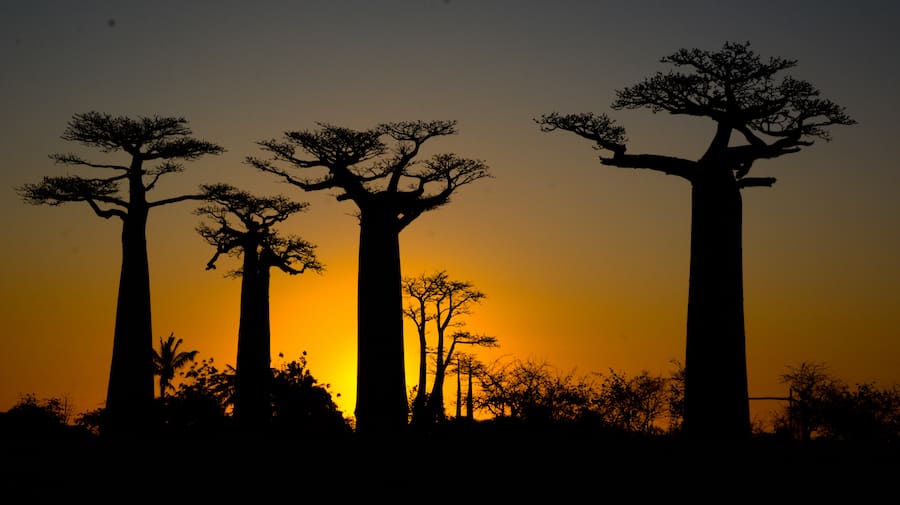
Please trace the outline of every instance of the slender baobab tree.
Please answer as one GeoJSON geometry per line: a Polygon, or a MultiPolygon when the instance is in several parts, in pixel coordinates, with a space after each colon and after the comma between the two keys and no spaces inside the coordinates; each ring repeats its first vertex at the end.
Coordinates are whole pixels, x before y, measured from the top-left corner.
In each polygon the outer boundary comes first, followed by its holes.
{"type": "Polygon", "coordinates": [[[292,201],[283,196],[259,197],[225,184],[203,185],[208,204],[197,209],[196,213],[212,220],[215,225],[200,224],[198,233],[210,244],[217,248],[206,269],[215,269],[217,260],[223,253],[242,257],[241,268],[231,273],[241,277],[241,296],[235,383],[234,417],[240,428],[250,431],[259,431],[266,428],[272,414],[271,392],[272,372],[271,366],[269,293],[270,283],[270,269],[275,268],[292,275],[301,274],[308,270],[320,273],[325,269],[315,256],[314,245],[297,237],[282,237],[274,227],[296,213],[305,210],[309,204],[292,201]]]}
{"type": "Polygon", "coordinates": [[[462,316],[471,314],[474,306],[487,296],[467,281],[452,280],[444,270],[427,275],[403,278],[403,291],[410,301],[403,313],[416,325],[420,344],[419,388],[413,402],[413,422],[420,425],[429,425],[444,421],[446,417],[443,391],[448,368],[453,362],[458,345],[468,345],[486,347],[498,347],[497,338],[465,331],[455,331],[449,334],[447,329],[464,327],[465,322],[460,320],[462,316]],[[429,352],[434,354],[434,378],[431,391],[427,396],[422,394],[426,380],[425,374],[427,370],[425,359],[429,352]],[[429,320],[434,323],[435,335],[435,346],[427,346],[426,333],[429,320]]]}
{"type": "Polygon", "coordinates": [[[194,138],[183,117],[124,117],[93,111],[73,116],[61,138],[97,149],[104,153],[124,153],[127,162],[91,162],[75,154],[52,154],[50,158],[60,164],[112,172],[107,177],[45,176],[40,183],[22,185],[18,190],[25,202],[55,206],[70,202],[86,202],[99,218],[119,218],[122,224],[121,269],[117,300],[112,358],[102,432],[110,436],[141,436],[151,418],[154,397],[153,346],[149,269],[147,252],[146,227],[150,208],[203,197],[198,194],[187,194],[150,201],[148,195],[166,175],[183,172],[183,164],[178,160],[191,161],[206,155],[218,155],[225,150],[216,144],[194,138]]]}
{"type": "Polygon", "coordinates": [[[273,174],[306,191],[337,190],[336,200],[353,202],[357,206],[359,223],[357,400],[355,413],[357,433],[394,433],[404,430],[408,421],[403,342],[403,309],[399,238],[400,232],[423,213],[445,205],[460,187],[489,176],[487,166],[480,160],[463,158],[453,154],[437,154],[423,161],[417,160],[422,145],[433,138],[456,134],[456,121],[412,121],[385,123],[368,130],[357,130],[320,123],[317,130],[287,131],[281,140],[262,141],[257,144],[272,157],[266,160],[250,157],[247,161],[261,171],[273,174]],[[303,176],[294,175],[279,164],[303,171],[303,176]]]}
{"type": "Polygon", "coordinates": [[[689,71],[660,72],[631,87],[617,90],[613,110],[647,108],[652,111],[707,118],[715,124],[715,133],[704,153],[694,160],[664,155],[627,153],[625,130],[604,114],[545,114],[536,120],[543,131],[564,130],[594,142],[596,149],[611,154],[599,156],[602,164],[621,168],[646,169],[680,177],[691,185],[692,213],[685,369],[684,430],[692,438],[745,439],[751,434],[746,366],[742,266],[742,188],[771,186],[776,180],[771,177],[749,177],[753,163],[801,151],[817,138],[829,142],[828,126],[854,124],[841,107],[819,97],[820,91],[807,82],[788,76],[777,78],[778,74],[795,66],[797,61],[775,57],[765,60],[750,50],[749,43],[728,43],[720,50],[681,49],[660,61],[689,71]]]}

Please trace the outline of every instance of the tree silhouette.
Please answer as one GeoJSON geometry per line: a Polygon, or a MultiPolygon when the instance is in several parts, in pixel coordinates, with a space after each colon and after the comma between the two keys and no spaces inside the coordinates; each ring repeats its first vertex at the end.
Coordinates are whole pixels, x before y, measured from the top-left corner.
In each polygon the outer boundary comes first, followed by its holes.
{"type": "Polygon", "coordinates": [[[153,350],[153,355],[154,373],[159,376],[159,394],[160,398],[165,398],[167,390],[175,388],[170,384],[176,371],[194,360],[199,351],[178,351],[178,349],[183,342],[181,338],[175,339],[174,333],[171,333],[165,341],[160,336],[160,351],[153,350]]]}
{"type": "Polygon", "coordinates": [[[593,383],[588,377],[578,377],[574,373],[560,374],[548,362],[542,361],[515,359],[505,362],[499,360],[480,370],[478,378],[481,388],[478,402],[480,407],[498,418],[514,419],[535,425],[576,421],[591,407],[591,403],[596,394],[593,383]]]}
{"type": "Polygon", "coordinates": [[[749,49],[749,43],[728,43],[718,52],[680,49],[660,62],[691,69],[691,74],[674,71],[658,73],[631,87],[617,90],[613,110],[647,108],[652,111],[709,118],[716,124],[716,131],[706,151],[696,161],[663,155],[626,153],[625,130],[604,114],[545,114],[536,120],[543,131],[566,130],[595,143],[595,149],[611,152],[611,156],[600,155],[601,164],[624,168],[642,168],[687,179],[692,189],[692,213],[689,291],[685,367],[684,431],[689,437],[739,439],[750,436],[750,422],[746,367],[742,267],[742,188],[772,186],[775,178],[747,176],[754,162],[798,152],[818,138],[829,142],[828,126],[854,124],[841,107],[819,97],[820,92],[809,83],[789,76],[777,80],[775,75],[796,65],[796,60],[769,58],[766,62],[749,49]]]}
{"type": "Polygon", "coordinates": [[[625,373],[610,368],[609,373],[603,375],[599,393],[593,406],[606,426],[628,433],[657,434],[663,431],[663,422],[670,410],[669,399],[668,381],[665,377],[651,376],[646,370],[629,379],[625,373]]]}
{"type": "Polygon", "coordinates": [[[72,176],[44,177],[40,183],[22,185],[17,190],[27,203],[55,206],[70,202],[86,202],[98,216],[107,219],[115,217],[122,221],[122,259],[117,301],[113,349],[106,404],[107,420],[106,435],[138,436],[145,428],[153,407],[154,389],[150,287],[146,235],[146,225],[150,208],[201,197],[188,194],[148,202],[148,193],[156,187],[162,176],[183,171],[183,164],[176,160],[192,161],[209,154],[220,154],[225,150],[218,145],[194,138],[185,118],[160,116],[131,118],[92,111],[73,115],[61,139],[98,149],[103,153],[123,152],[131,158],[129,164],[99,163],[88,161],[75,154],[52,154],[50,158],[61,164],[113,171],[113,175],[106,177],[90,177],[72,176]],[[150,169],[144,165],[150,162],[159,162],[150,169]]]}
{"type": "Polygon", "coordinates": [[[487,166],[480,160],[462,158],[454,154],[437,154],[423,162],[415,161],[423,144],[433,138],[456,133],[456,121],[415,121],[385,123],[369,130],[357,130],[320,123],[318,130],[287,131],[282,140],[260,141],[258,145],[273,156],[268,161],[250,157],[246,161],[261,171],[276,175],[305,191],[338,190],[337,201],[350,200],[357,206],[359,219],[357,401],[355,411],[357,432],[362,434],[396,432],[404,429],[408,421],[403,344],[403,310],[399,238],[400,232],[420,215],[448,203],[452,194],[460,187],[489,176],[487,166]],[[275,162],[283,162],[296,169],[324,171],[324,174],[294,177],[286,170],[276,166],[275,162]]]}
{"type": "Polygon", "coordinates": [[[297,237],[281,237],[273,227],[296,213],[305,210],[309,204],[290,201],[284,196],[259,198],[227,184],[203,185],[206,198],[210,203],[197,209],[196,214],[213,219],[215,227],[203,224],[198,227],[198,233],[210,244],[216,247],[216,252],[207,265],[207,269],[215,269],[218,258],[224,253],[242,257],[242,267],[231,273],[242,278],[236,373],[234,417],[240,427],[255,430],[262,429],[271,417],[271,365],[269,292],[270,284],[270,269],[275,268],[292,275],[300,274],[308,270],[322,272],[325,268],[317,259],[314,253],[315,246],[297,237]]]}
{"type": "Polygon", "coordinates": [[[474,421],[474,409],[473,380],[475,376],[482,374],[485,369],[485,365],[477,359],[476,355],[461,352],[457,352],[455,366],[451,371],[457,373],[456,416],[457,420],[463,419],[462,406],[465,402],[465,419],[469,421],[474,421]],[[464,400],[462,393],[462,375],[465,374],[467,383],[466,394],[464,400]]]}
{"type": "Polygon", "coordinates": [[[417,326],[420,350],[419,385],[413,404],[413,422],[419,424],[431,424],[444,421],[446,417],[443,394],[446,372],[453,360],[457,345],[470,345],[486,347],[494,347],[498,346],[496,337],[476,334],[465,331],[457,331],[447,336],[447,329],[463,327],[464,323],[459,321],[459,317],[471,313],[473,305],[478,303],[486,297],[484,293],[474,288],[470,282],[452,280],[445,271],[439,271],[429,275],[422,274],[416,277],[407,277],[402,280],[403,293],[412,300],[404,310],[404,314],[417,326]],[[434,354],[435,372],[431,393],[424,395],[427,368],[426,357],[429,350],[426,338],[427,324],[430,320],[435,324],[436,344],[430,351],[434,354]]]}
{"type": "Polygon", "coordinates": [[[415,394],[411,408],[412,412],[411,421],[415,425],[421,420],[426,418],[428,361],[427,326],[428,322],[434,319],[434,313],[428,311],[428,304],[438,289],[438,282],[447,276],[443,271],[437,275],[427,276],[423,274],[417,277],[403,277],[402,282],[403,293],[414,302],[404,308],[404,315],[416,324],[419,350],[418,380],[415,394]]]}

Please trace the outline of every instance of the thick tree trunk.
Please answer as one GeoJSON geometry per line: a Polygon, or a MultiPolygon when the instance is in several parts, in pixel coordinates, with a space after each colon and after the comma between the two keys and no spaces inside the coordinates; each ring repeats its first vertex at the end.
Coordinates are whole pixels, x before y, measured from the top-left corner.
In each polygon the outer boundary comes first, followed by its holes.
{"type": "Polygon", "coordinates": [[[742,205],[740,192],[730,171],[720,171],[692,181],[692,222],[685,372],[684,430],[688,437],[696,439],[747,439],[750,435],[750,426],[743,305],[742,252],[742,205]]]}
{"type": "Polygon", "coordinates": [[[378,209],[361,211],[360,226],[358,287],[358,339],[357,396],[355,412],[357,432],[364,435],[401,433],[406,428],[408,421],[404,358],[402,294],[398,224],[396,215],[378,209]]]}
{"type": "Polygon", "coordinates": [[[431,393],[428,399],[429,420],[433,423],[440,423],[446,420],[446,416],[443,393],[447,366],[446,362],[441,361],[440,355],[443,351],[439,348],[438,352],[439,356],[436,365],[435,376],[431,393]]]}
{"type": "Polygon", "coordinates": [[[118,291],[112,357],[108,386],[103,434],[116,437],[136,437],[145,436],[153,418],[154,380],[152,357],[153,346],[149,270],[146,237],[146,226],[148,211],[141,194],[137,201],[133,195],[128,214],[123,222],[122,239],[122,261],[118,291]]]}
{"type": "Polygon", "coordinates": [[[267,267],[261,264],[256,246],[252,244],[244,248],[243,255],[240,313],[236,367],[235,398],[235,420],[243,431],[256,432],[263,430],[271,418],[270,390],[272,377],[271,370],[269,305],[269,272],[267,267]]]}

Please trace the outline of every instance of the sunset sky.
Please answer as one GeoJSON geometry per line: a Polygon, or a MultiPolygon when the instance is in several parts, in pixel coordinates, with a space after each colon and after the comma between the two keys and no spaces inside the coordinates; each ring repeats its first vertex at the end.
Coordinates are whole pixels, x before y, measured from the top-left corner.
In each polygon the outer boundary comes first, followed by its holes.
{"type": "MultiPolygon", "coordinates": [[[[797,59],[791,75],[811,82],[859,123],[831,129],[833,142],[821,141],[799,153],[755,164],[751,175],[777,177],[774,187],[744,189],[744,273],[749,386],[752,397],[788,394],[778,376],[804,361],[824,363],[846,383],[900,384],[900,97],[900,3],[888,1],[831,2],[382,0],[378,1],[36,1],[0,3],[0,92],[3,102],[0,130],[0,223],[5,241],[0,248],[0,412],[14,405],[23,394],[68,398],[76,413],[101,407],[106,397],[120,260],[120,221],[102,220],[82,202],[53,207],[23,204],[14,188],[52,174],[106,175],[53,164],[48,154],[75,151],[94,161],[121,162],[126,158],[85,149],[59,139],[72,115],[93,110],[127,116],[184,115],[197,137],[220,144],[228,151],[187,164],[185,172],[163,178],[152,199],[192,192],[202,183],[228,182],[259,195],[282,194],[311,205],[279,228],[313,242],[326,272],[289,276],[273,270],[271,292],[272,351],[291,361],[307,350],[310,372],[329,387],[347,416],[355,405],[357,223],[352,202],[336,202],[332,193],[305,193],[243,163],[246,156],[266,156],[255,143],[325,123],[363,129],[388,121],[457,119],[459,134],[428,141],[424,156],[446,151],[487,162],[494,177],[460,188],[448,205],[419,217],[400,236],[404,276],[446,270],[452,279],[469,281],[488,296],[465,321],[470,331],[497,336],[500,348],[480,353],[481,359],[532,359],[578,376],[609,372],[669,374],[684,357],[690,229],[690,186],[680,178],[601,165],[590,143],[564,132],[542,133],[532,119],[544,113],[607,112],[628,130],[629,151],[699,158],[712,136],[712,122],[638,110],[610,111],[615,91],[668,68],[658,60],[680,48],[720,49],[726,41],[749,42],[757,54],[797,59]]],[[[235,362],[240,281],[223,276],[237,261],[223,257],[218,271],[204,269],[214,250],[198,235],[194,201],[153,209],[148,227],[154,342],[173,333],[221,367],[235,362]]],[[[406,325],[408,387],[416,383],[417,351],[413,325],[406,325]]]]}

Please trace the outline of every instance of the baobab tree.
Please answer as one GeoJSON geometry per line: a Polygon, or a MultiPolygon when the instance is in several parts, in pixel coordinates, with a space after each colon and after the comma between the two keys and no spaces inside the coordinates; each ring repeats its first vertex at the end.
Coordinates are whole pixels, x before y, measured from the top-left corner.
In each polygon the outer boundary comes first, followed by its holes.
{"type": "Polygon", "coordinates": [[[464,158],[449,153],[437,154],[423,161],[416,160],[423,144],[434,138],[456,134],[456,121],[411,121],[384,123],[365,131],[319,123],[316,130],[286,131],[282,139],[257,142],[261,148],[271,154],[270,160],[248,157],[247,161],[261,171],[273,174],[306,191],[337,190],[337,201],[352,201],[358,209],[359,232],[358,281],[358,340],[356,426],[359,434],[396,432],[404,430],[408,421],[403,344],[403,310],[399,233],[423,213],[445,205],[460,187],[489,176],[488,167],[481,160],[464,158]],[[293,176],[281,163],[291,168],[304,170],[307,176],[293,176]]]}
{"type": "Polygon", "coordinates": [[[208,204],[196,209],[197,214],[211,219],[216,225],[201,224],[196,230],[210,244],[217,248],[206,269],[215,269],[217,260],[223,253],[241,257],[241,268],[230,273],[241,278],[240,312],[236,368],[234,417],[240,427],[249,431],[258,431],[265,428],[272,415],[271,392],[272,373],[271,366],[269,290],[270,292],[270,269],[275,268],[292,275],[302,274],[308,270],[321,273],[325,268],[316,258],[314,245],[296,236],[282,237],[278,233],[274,226],[309,207],[307,203],[295,202],[283,196],[257,197],[227,184],[202,185],[208,204]]]}
{"type": "Polygon", "coordinates": [[[429,425],[446,420],[443,392],[447,369],[453,362],[458,345],[498,347],[496,337],[464,331],[455,331],[448,335],[448,328],[462,328],[466,322],[459,320],[462,316],[471,314],[474,306],[482,301],[487,295],[475,288],[471,282],[454,280],[444,270],[428,275],[404,278],[402,283],[404,295],[411,301],[404,309],[404,315],[416,325],[420,347],[419,386],[413,402],[413,422],[420,425],[429,425]],[[427,353],[434,354],[434,377],[431,392],[425,396],[427,365],[427,353]],[[434,323],[435,335],[435,346],[427,346],[427,328],[429,320],[434,323]]]}
{"type": "Polygon", "coordinates": [[[746,363],[742,266],[742,189],[773,186],[774,177],[752,177],[748,175],[755,162],[798,152],[818,139],[830,141],[828,126],[855,124],[842,107],[819,97],[820,92],[808,82],[788,76],[777,78],[778,74],[797,65],[795,60],[774,57],[764,60],[750,49],[749,43],[728,43],[720,50],[680,49],[660,62],[689,69],[688,73],[672,70],[667,73],[660,72],[631,87],[618,90],[611,106],[614,110],[648,108],[652,111],[707,118],[714,122],[717,129],[704,153],[695,160],[656,154],[627,153],[625,130],[605,114],[583,113],[563,115],[555,112],[536,119],[543,131],[564,130],[596,143],[594,148],[605,153],[600,156],[601,164],[623,168],[646,169],[683,178],[691,185],[691,244],[685,368],[684,429],[688,437],[742,439],[750,436],[750,423],[746,363]]]}
{"type": "Polygon", "coordinates": [[[450,371],[457,373],[456,414],[457,420],[465,419],[471,422],[474,418],[473,378],[481,374],[485,370],[485,366],[475,355],[458,351],[456,355],[455,367],[450,371]],[[465,398],[463,400],[462,389],[462,374],[466,375],[467,386],[465,398]],[[463,403],[465,403],[465,417],[463,417],[462,408],[463,403]]]}
{"type": "Polygon", "coordinates": [[[128,160],[125,164],[91,162],[75,154],[51,154],[51,159],[60,164],[109,171],[113,174],[106,177],[45,176],[40,183],[22,185],[17,190],[26,203],[56,206],[71,202],[86,202],[96,215],[105,219],[118,218],[122,223],[121,246],[121,266],[116,309],[113,349],[106,403],[104,434],[112,436],[139,436],[150,418],[154,400],[153,345],[149,272],[146,235],[146,227],[150,209],[187,200],[202,198],[200,194],[187,194],[150,201],[148,195],[159,183],[163,176],[184,171],[182,161],[193,161],[203,156],[220,154],[225,150],[216,144],[194,138],[185,118],[156,116],[131,118],[92,111],[73,115],[61,138],[109,153],[123,152],[128,160]]]}
{"type": "Polygon", "coordinates": [[[411,422],[416,425],[421,420],[426,418],[428,361],[427,326],[429,322],[435,318],[434,314],[428,310],[428,303],[437,292],[439,288],[439,283],[445,279],[447,275],[444,271],[434,275],[428,275],[422,274],[415,277],[403,277],[402,282],[402,288],[404,295],[411,301],[404,309],[404,315],[416,325],[419,348],[418,377],[416,392],[411,404],[411,422]]]}

